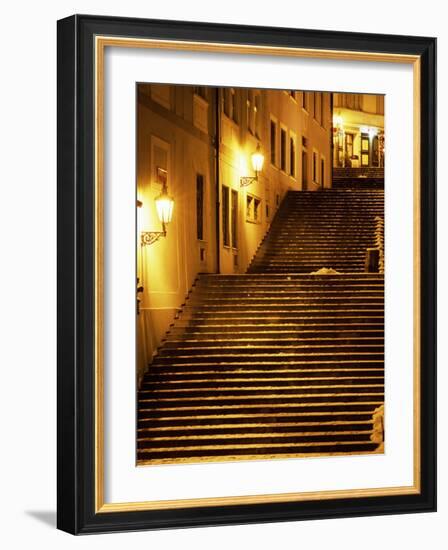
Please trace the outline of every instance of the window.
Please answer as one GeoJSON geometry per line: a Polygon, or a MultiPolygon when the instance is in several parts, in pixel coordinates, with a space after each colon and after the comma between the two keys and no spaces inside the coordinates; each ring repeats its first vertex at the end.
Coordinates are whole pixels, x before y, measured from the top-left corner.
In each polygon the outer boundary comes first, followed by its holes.
{"type": "Polygon", "coordinates": [[[223,108],[224,114],[238,124],[238,108],[237,97],[236,92],[234,88],[225,88],[223,92],[223,108]]]}
{"type": "Polygon", "coordinates": [[[376,135],[372,138],[371,151],[372,151],[372,155],[371,164],[376,167],[379,166],[379,139],[377,135],[376,135]]]}
{"type": "Polygon", "coordinates": [[[230,118],[232,118],[234,122],[238,123],[238,116],[237,99],[236,92],[234,88],[230,88],[230,115],[229,113],[230,118]]]}
{"type": "Polygon", "coordinates": [[[289,148],[290,156],[290,164],[289,162],[290,170],[290,175],[293,177],[297,176],[296,175],[296,141],[294,136],[290,136],[290,150],[289,148]]]}
{"type": "Polygon", "coordinates": [[[171,88],[169,85],[165,85],[153,84],[151,87],[151,97],[154,101],[158,103],[167,109],[171,109],[171,88]]]}
{"type": "Polygon", "coordinates": [[[261,221],[260,217],[261,213],[261,209],[260,206],[261,202],[260,199],[255,198],[254,201],[254,221],[258,222],[261,221]]]}
{"type": "Polygon", "coordinates": [[[320,93],[320,122],[321,126],[325,128],[325,124],[324,107],[324,95],[321,91],[320,93]]]}
{"type": "Polygon", "coordinates": [[[325,161],[322,157],[321,159],[321,175],[320,179],[321,185],[323,188],[325,184],[325,161]]]}
{"type": "Polygon", "coordinates": [[[238,224],[237,226],[238,220],[238,193],[236,190],[232,190],[231,193],[231,243],[233,248],[237,248],[238,242],[238,224]]]}
{"type": "Polygon", "coordinates": [[[255,109],[254,105],[253,90],[248,90],[247,105],[247,127],[249,132],[253,133],[254,131],[254,118],[253,116],[255,109]]]}
{"type": "Polygon", "coordinates": [[[221,204],[222,220],[223,242],[223,246],[237,248],[238,244],[238,191],[231,189],[227,186],[222,185],[222,199],[221,204]]]}
{"type": "Polygon", "coordinates": [[[317,183],[318,181],[317,167],[318,163],[318,159],[317,152],[313,151],[313,157],[312,172],[313,182],[317,183]]]}
{"type": "Polygon", "coordinates": [[[308,182],[308,159],[307,152],[303,150],[302,155],[302,187],[305,188],[308,182]]]}
{"type": "Polygon", "coordinates": [[[254,127],[255,133],[257,137],[260,137],[260,132],[261,110],[261,97],[259,93],[256,93],[254,99],[254,127]]]}
{"type": "Polygon", "coordinates": [[[230,193],[229,187],[222,185],[222,219],[223,241],[223,246],[230,246],[230,236],[229,213],[229,191],[230,193]]]}
{"type": "Polygon", "coordinates": [[[369,134],[365,133],[361,133],[361,165],[364,166],[369,166],[370,162],[370,151],[369,134]]]}
{"type": "Polygon", "coordinates": [[[314,92],[313,96],[313,115],[314,119],[317,119],[318,108],[318,102],[317,100],[318,96],[318,92],[314,92]]]}
{"type": "Polygon", "coordinates": [[[277,125],[275,121],[271,119],[270,124],[270,151],[271,163],[272,165],[276,165],[276,143],[277,129],[277,125]]]}
{"type": "Polygon", "coordinates": [[[361,110],[361,100],[362,94],[344,94],[343,97],[344,98],[342,103],[344,107],[355,110],[361,110]]]}
{"type": "Polygon", "coordinates": [[[286,172],[286,152],[287,134],[285,129],[281,128],[280,135],[280,169],[286,172]]]}
{"type": "Polygon", "coordinates": [[[230,90],[226,87],[223,91],[222,95],[223,107],[223,111],[225,115],[229,117],[230,115],[230,90]]]}
{"type": "Polygon", "coordinates": [[[384,96],[382,95],[377,95],[376,98],[376,113],[379,114],[384,115],[384,96]]]}
{"type": "Polygon", "coordinates": [[[350,159],[353,157],[353,134],[349,133],[345,133],[345,150],[347,158],[350,159]]]}
{"type": "Polygon", "coordinates": [[[207,99],[206,92],[206,87],[204,86],[194,86],[194,93],[198,96],[199,96],[205,100],[207,99]]]}
{"type": "Polygon", "coordinates": [[[261,201],[260,199],[248,194],[246,197],[246,219],[248,222],[257,223],[261,223],[261,201]]]}
{"type": "Polygon", "coordinates": [[[304,91],[302,93],[302,108],[307,111],[308,111],[308,93],[304,91]]]}
{"type": "Polygon", "coordinates": [[[203,175],[197,174],[196,181],[196,214],[197,236],[197,240],[203,240],[204,236],[204,180],[203,175]]]}

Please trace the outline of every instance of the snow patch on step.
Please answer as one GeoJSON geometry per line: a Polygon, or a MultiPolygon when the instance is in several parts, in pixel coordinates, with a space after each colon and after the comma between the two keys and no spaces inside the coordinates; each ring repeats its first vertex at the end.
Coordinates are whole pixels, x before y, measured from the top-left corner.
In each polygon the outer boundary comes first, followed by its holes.
{"type": "Polygon", "coordinates": [[[311,274],[316,275],[328,275],[341,274],[341,273],[332,268],[325,268],[325,267],[315,271],[311,272],[311,274]]]}

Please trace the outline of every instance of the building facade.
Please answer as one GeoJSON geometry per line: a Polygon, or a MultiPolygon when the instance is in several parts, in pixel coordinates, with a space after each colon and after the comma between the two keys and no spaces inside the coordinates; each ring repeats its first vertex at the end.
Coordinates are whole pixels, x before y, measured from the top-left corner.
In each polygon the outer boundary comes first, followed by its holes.
{"type": "Polygon", "coordinates": [[[356,169],[379,168],[384,168],[384,95],[333,93],[333,167],[338,168],[352,168],[356,169]]]}
{"type": "Polygon", "coordinates": [[[165,185],[174,200],[173,215],[165,236],[150,245],[137,246],[137,272],[139,291],[139,314],[137,318],[138,352],[138,372],[141,376],[193,285],[198,273],[245,273],[279,206],[288,190],[315,190],[332,187],[332,102],[331,93],[143,84],[138,86],[137,141],[137,198],[142,207],[138,209],[137,231],[161,231],[154,202],[165,185]],[[257,150],[264,156],[263,170],[255,174],[250,158],[257,150]]]}

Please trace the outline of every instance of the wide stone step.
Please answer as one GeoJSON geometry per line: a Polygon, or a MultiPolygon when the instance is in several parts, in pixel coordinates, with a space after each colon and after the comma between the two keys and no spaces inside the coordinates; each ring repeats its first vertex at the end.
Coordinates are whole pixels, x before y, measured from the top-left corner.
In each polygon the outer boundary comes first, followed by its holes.
{"type": "Polygon", "coordinates": [[[284,256],[288,258],[291,256],[299,256],[303,254],[309,254],[314,253],[321,256],[332,254],[344,255],[349,256],[355,256],[366,252],[355,248],[349,249],[345,246],[340,248],[336,248],[330,245],[323,244],[317,248],[317,247],[313,250],[310,245],[306,246],[300,245],[288,247],[284,247],[281,251],[276,248],[265,246],[260,246],[259,251],[264,251],[264,255],[270,257],[280,257],[284,256]]]}
{"type": "Polygon", "coordinates": [[[288,275],[278,274],[248,274],[243,277],[236,275],[230,277],[224,276],[218,276],[202,275],[193,288],[198,288],[203,287],[207,288],[226,287],[230,288],[237,287],[255,288],[262,287],[264,288],[269,287],[273,290],[282,290],[283,288],[306,289],[316,288],[320,290],[331,289],[332,285],[337,288],[345,287],[348,291],[355,287],[374,288],[379,288],[383,286],[383,279],[371,274],[365,273],[360,274],[351,274],[342,276],[338,275],[320,275],[292,274],[288,275]]]}
{"type": "Polygon", "coordinates": [[[236,343],[232,346],[225,347],[220,345],[198,346],[181,345],[175,346],[162,346],[159,352],[159,357],[179,357],[187,355],[202,356],[204,355],[217,354],[223,357],[239,355],[243,356],[248,355],[252,356],[260,354],[267,354],[280,353],[282,357],[293,352],[304,353],[324,353],[333,352],[337,354],[342,353],[363,353],[367,352],[378,353],[384,353],[384,344],[355,344],[351,343],[347,344],[343,344],[339,343],[331,343],[314,345],[310,343],[278,344],[269,345],[265,344],[258,344],[239,345],[236,343]]]}
{"type": "Polygon", "coordinates": [[[257,338],[255,343],[253,338],[245,338],[238,334],[233,333],[230,337],[224,338],[217,336],[214,338],[206,338],[197,339],[183,335],[183,337],[164,339],[163,346],[164,349],[186,347],[220,347],[245,346],[261,345],[268,346],[301,345],[305,344],[312,345],[380,345],[384,345],[384,338],[380,336],[376,337],[365,337],[353,336],[326,338],[321,335],[318,337],[308,337],[299,335],[293,336],[289,335],[278,335],[274,338],[261,337],[257,338]]]}
{"type": "Polygon", "coordinates": [[[198,327],[198,325],[232,325],[236,326],[252,324],[255,330],[258,325],[269,323],[288,325],[298,323],[317,323],[323,320],[329,321],[331,319],[342,319],[343,322],[352,321],[354,317],[362,317],[364,324],[369,323],[378,322],[384,315],[383,310],[380,305],[378,308],[362,309],[357,310],[353,308],[349,309],[340,307],[343,309],[338,310],[334,308],[330,311],[319,309],[311,309],[299,311],[295,310],[278,309],[254,310],[248,311],[243,308],[241,311],[230,310],[224,311],[219,310],[198,312],[194,309],[192,312],[184,311],[179,318],[178,322],[185,323],[189,323],[191,327],[198,327]]]}
{"type": "Polygon", "coordinates": [[[139,450],[137,456],[139,464],[159,464],[188,461],[197,462],[212,462],[217,461],[263,459],[303,457],[308,456],[359,454],[371,453],[378,445],[370,442],[338,442],[337,444],[331,443],[312,443],[277,445],[262,445],[245,446],[239,447],[232,444],[223,449],[211,447],[203,447],[196,449],[175,449],[139,450]]]}
{"type": "Polygon", "coordinates": [[[184,417],[220,417],[222,421],[227,421],[227,417],[236,414],[246,416],[247,421],[251,415],[282,415],[282,413],[313,415],[317,413],[340,413],[341,416],[350,413],[373,413],[376,408],[383,403],[383,398],[372,398],[368,401],[355,402],[335,401],[317,402],[313,401],[300,403],[284,403],[283,397],[280,403],[247,404],[241,403],[226,405],[222,404],[210,405],[203,407],[199,406],[194,402],[184,406],[160,407],[148,403],[143,407],[139,407],[139,414],[141,419],[147,419],[184,417]]]}
{"type": "Polygon", "coordinates": [[[321,422],[322,423],[305,422],[292,423],[288,422],[262,423],[258,424],[254,423],[237,424],[233,423],[217,425],[211,425],[165,426],[161,426],[154,422],[152,426],[138,428],[138,439],[174,437],[178,438],[185,437],[227,436],[236,435],[241,438],[241,432],[243,429],[245,434],[264,434],[270,437],[283,434],[307,435],[316,434],[348,434],[351,429],[357,432],[372,431],[372,421],[353,420],[349,421],[321,422]]]}
{"type": "Polygon", "coordinates": [[[197,411],[199,413],[204,412],[209,413],[218,411],[224,415],[228,411],[233,411],[238,408],[261,411],[265,408],[270,408],[272,412],[288,409],[297,410],[305,408],[310,411],[325,410],[338,410],[338,406],[345,410],[362,410],[365,406],[367,410],[372,407],[376,408],[383,403],[384,396],[381,392],[362,395],[336,395],[332,394],[312,395],[302,395],[297,398],[299,402],[293,400],[289,403],[286,396],[270,397],[257,396],[244,398],[235,396],[227,398],[215,397],[208,402],[201,399],[187,398],[183,399],[179,398],[163,400],[143,400],[138,402],[138,410],[150,412],[156,410],[160,412],[166,410],[172,413],[197,411]]]}
{"type": "Polygon", "coordinates": [[[384,377],[380,373],[373,375],[369,372],[356,375],[352,373],[343,373],[338,376],[325,372],[319,373],[313,372],[313,377],[306,374],[274,377],[271,372],[269,376],[252,377],[248,374],[241,374],[230,378],[223,376],[207,378],[203,376],[194,378],[175,380],[160,374],[148,372],[145,376],[141,387],[141,391],[169,391],[173,389],[184,390],[196,389],[200,390],[237,389],[280,388],[292,386],[312,388],[321,387],[362,387],[372,385],[384,385],[384,377]]]}
{"type": "Polygon", "coordinates": [[[190,295],[192,298],[195,294],[208,295],[218,293],[225,295],[230,295],[244,292],[253,294],[258,293],[261,295],[280,295],[287,294],[300,296],[309,294],[318,296],[328,294],[329,296],[338,294],[343,295],[349,295],[355,293],[360,295],[369,293],[380,294],[384,292],[384,285],[378,282],[378,284],[374,283],[366,284],[361,281],[348,285],[341,281],[340,285],[337,282],[325,284],[313,284],[310,282],[303,283],[294,281],[290,281],[286,280],[275,282],[275,288],[271,283],[263,281],[244,284],[245,283],[240,281],[216,282],[210,281],[197,283],[190,295]]]}
{"type": "Polygon", "coordinates": [[[325,304],[329,305],[343,303],[384,303],[384,294],[380,288],[376,291],[370,290],[365,290],[346,292],[340,290],[336,290],[332,292],[326,291],[298,291],[280,290],[276,292],[272,291],[268,291],[262,292],[255,289],[251,290],[247,289],[236,292],[229,291],[211,295],[208,291],[193,293],[185,303],[191,306],[205,306],[225,304],[231,306],[235,304],[241,304],[245,303],[262,306],[267,305],[281,305],[288,303],[295,305],[306,304],[325,304]]]}
{"type": "MultiPolygon", "coordinates": [[[[353,282],[370,282],[379,283],[384,281],[384,275],[373,273],[364,273],[347,276],[343,278],[334,274],[322,275],[295,275],[290,279],[293,281],[308,283],[323,283],[327,284],[332,282],[349,284],[353,282]]],[[[260,274],[255,276],[248,274],[200,274],[200,280],[219,281],[217,282],[228,281],[238,281],[243,282],[251,281],[262,282],[265,280],[271,282],[276,282],[287,279],[284,275],[280,275],[260,274]]]]}
{"type": "Polygon", "coordinates": [[[186,341],[191,343],[204,341],[209,342],[218,342],[223,346],[235,341],[249,342],[258,341],[268,342],[299,341],[310,341],[323,342],[328,340],[345,342],[354,341],[369,341],[382,342],[384,338],[383,325],[370,329],[364,329],[358,326],[354,329],[344,328],[338,330],[333,327],[331,331],[326,327],[309,329],[309,325],[305,325],[299,330],[283,330],[279,329],[275,330],[264,330],[260,327],[258,331],[248,328],[236,331],[217,331],[212,329],[204,328],[200,330],[172,328],[163,341],[165,345],[178,344],[176,343],[186,341]]]}
{"type": "Polygon", "coordinates": [[[290,273],[292,270],[296,273],[310,273],[318,270],[324,268],[328,268],[330,267],[340,273],[352,273],[358,271],[362,271],[364,267],[354,265],[348,266],[342,266],[334,264],[330,266],[320,263],[320,264],[304,266],[298,266],[293,268],[289,266],[285,266],[283,269],[281,266],[277,267],[263,266],[261,267],[255,266],[251,269],[251,273],[257,273],[257,271],[264,270],[264,272],[283,273],[290,273]]]}
{"type": "Polygon", "coordinates": [[[371,384],[369,385],[342,385],[294,386],[290,385],[287,387],[271,386],[235,387],[226,389],[224,388],[174,388],[158,389],[155,387],[148,389],[144,389],[140,392],[139,401],[143,403],[147,401],[161,401],[181,399],[200,399],[208,400],[216,398],[217,400],[227,398],[261,399],[280,398],[284,397],[286,399],[315,395],[320,397],[324,395],[329,396],[352,396],[357,397],[367,395],[376,395],[385,393],[383,384],[371,384]]]}
{"type": "Polygon", "coordinates": [[[282,257],[275,255],[264,256],[264,254],[252,262],[259,265],[263,264],[289,266],[293,266],[302,264],[305,265],[319,263],[324,263],[328,265],[337,264],[341,265],[362,264],[365,260],[365,254],[356,254],[351,256],[347,255],[340,255],[336,254],[330,255],[318,254],[312,253],[308,254],[302,253],[304,254],[292,254],[282,257]]]}
{"type": "Polygon", "coordinates": [[[153,367],[166,368],[175,371],[187,368],[204,372],[236,368],[247,370],[263,368],[268,369],[273,367],[279,369],[288,369],[288,367],[302,367],[306,364],[309,368],[313,366],[320,367],[325,364],[332,364],[334,369],[356,363],[359,369],[361,362],[366,362],[373,367],[384,361],[383,350],[374,352],[329,352],[301,353],[297,352],[271,353],[253,353],[246,356],[240,353],[234,355],[224,353],[197,355],[157,355],[152,363],[153,367]]]}
{"type": "Polygon", "coordinates": [[[278,317],[263,318],[257,317],[241,319],[235,318],[208,318],[186,319],[182,318],[176,321],[176,327],[191,331],[206,330],[214,332],[218,330],[222,332],[230,331],[231,332],[247,330],[251,331],[271,329],[275,327],[281,327],[285,332],[289,329],[295,329],[299,326],[310,326],[323,325],[335,327],[345,327],[349,325],[371,329],[380,325],[383,321],[384,315],[379,315],[376,317],[360,317],[355,315],[338,317],[322,316],[292,317],[284,318],[280,321],[278,317]]]}
{"type": "Polygon", "coordinates": [[[320,371],[327,372],[330,368],[336,371],[344,370],[384,369],[384,356],[377,354],[373,357],[370,353],[362,358],[344,355],[337,357],[332,353],[331,357],[316,356],[312,357],[282,357],[277,355],[252,357],[249,362],[246,358],[234,357],[232,361],[227,357],[225,361],[216,361],[216,358],[201,357],[199,361],[157,361],[157,356],[151,366],[151,373],[167,374],[171,372],[210,373],[216,372],[222,374],[229,372],[251,373],[255,372],[288,373],[320,371]]]}
{"type": "Polygon", "coordinates": [[[298,412],[289,410],[285,412],[277,412],[275,416],[265,413],[259,413],[252,410],[247,410],[243,413],[235,412],[228,413],[224,418],[215,412],[189,415],[187,411],[177,416],[170,416],[168,412],[151,415],[146,412],[139,415],[138,430],[154,429],[184,429],[189,427],[193,429],[222,427],[239,428],[247,426],[269,426],[274,425],[280,428],[285,425],[334,425],[338,423],[353,423],[353,425],[372,422],[371,408],[361,411],[349,411],[345,410],[335,411],[320,411],[314,412],[302,409],[298,412]]]}
{"type": "Polygon", "coordinates": [[[190,384],[195,387],[204,386],[219,386],[223,384],[238,386],[280,385],[297,384],[302,383],[312,385],[335,383],[347,384],[356,382],[361,383],[384,383],[384,369],[380,367],[366,367],[361,369],[356,366],[352,368],[341,368],[332,371],[328,368],[307,368],[262,370],[262,369],[245,371],[241,370],[214,371],[204,372],[187,371],[165,372],[166,369],[151,369],[146,373],[141,389],[152,388],[155,383],[165,387],[185,387],[190,384]]]}
{"type": "Polygon", "coordinates": [[[349,309],[353,310],[357,308],[376,310],[379,308],[384,308],[384,298],[372,296],[354,297],[345,299],[341,298],[315,297],[304,298],[280,297],[265,298],[263,299],[256,297],[251,298],[246,296],[227,301],[224,299],[212,299],[205,301],[194,300],[188,301],[188,305],[184,306],[183,311],[193,311],[199,313],[212,312],[239,311],[243,310],[247,313],[253,311],[263,311],[267,312],[280,310],[302,312],[306,307],[310,312],[319,309],[338,310],[345,309],[349,309]]]}
{"type": "Polygon", "coordinates": [[[150,436],[140,436],[137,441],[139,451],[167,449],[191,449],[230,448],[228,447],[237,448],[247,447],[255,445],[260,446],[278,445],[278,446],[307,444],[312,443],[333,443],[337,444],[341,441],[356,442],[364,441],[370,443],[370,431],[365,431],[357,430],[352,432],[332,433],[295,433],[277,434],[273,433],[269,434],[243,434],[224,437],[215,436],[211,440],[210,436],[181,436],[174,439],[160,436],[156,437],[150,436]]]}

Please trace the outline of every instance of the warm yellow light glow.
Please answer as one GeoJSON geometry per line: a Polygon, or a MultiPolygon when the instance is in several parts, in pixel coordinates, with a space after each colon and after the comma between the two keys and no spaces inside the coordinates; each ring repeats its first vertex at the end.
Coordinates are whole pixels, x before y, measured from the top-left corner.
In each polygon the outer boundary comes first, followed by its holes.
{"type": "Polygon", "coordinates": [[[138,234],[142,231],[143,221],[143,202],[139,199],[137,199],[137,230],[138,234]]]}
{"type": "Polygon", "coordinates": [[[262,171],[264,160],[264,156],[261,152],[259,147],[258,145],[256,152],[253,153],[251,157],[252,163],[253,168],[256,173],[258,173],[262,171]]]}
{"type": "Polygon", "coordinates": [[[334,119],[334,126],[337,127],[342,127],[343,125],[343,117],[339,115],[335,115],[333,121],[334,119]]]}
{"type": "Polygon", "coordinates": [[[161,223],[166,225],[171,222],[174,204],[174,200],[163,190],[162,194],[155,199],[156,208],[159,219],[161,223]]]}

